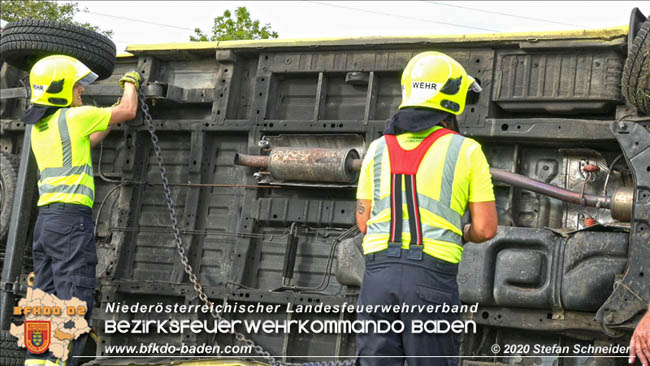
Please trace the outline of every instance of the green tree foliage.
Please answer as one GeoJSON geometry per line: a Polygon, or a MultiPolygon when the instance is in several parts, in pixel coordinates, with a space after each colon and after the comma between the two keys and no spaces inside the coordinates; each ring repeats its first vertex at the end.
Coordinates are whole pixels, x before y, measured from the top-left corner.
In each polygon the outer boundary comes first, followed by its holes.
{"type": "Polygon", "coordinates": [[[79,12],[87,12],[87,9],[79,9],[78,3],[74,2],[60,2],[44,0],[2,0],[0,16],[0,19],[7,22],[11,22],[23,19],[32,19],[56,21],[77,25],[103,34],[112,38],[113,30],[103,30],[96,26],[86,23],[74,21],[74,16],[79,12]]]}
{"type": "Polygon", "coordinates": [[[212,34],[208,35],[199,28],[195,28],[195,35],[190,35],[190,41],[213,41],[236,40],[248,40],[261,39],[278,38],[277,32],[273,31],[270,24],[260,25],[260,20],[252,20],[249,12],[246,7],[237,7],[234,12],[235,18],[230,10],[224,11],[223,15],[215,18],[212,30],[212,34]]]}

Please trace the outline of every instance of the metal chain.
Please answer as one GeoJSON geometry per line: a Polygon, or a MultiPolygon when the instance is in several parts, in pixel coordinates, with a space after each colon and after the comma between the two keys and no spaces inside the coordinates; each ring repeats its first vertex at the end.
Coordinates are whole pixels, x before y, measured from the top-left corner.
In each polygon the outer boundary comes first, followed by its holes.
{"type": "MultiPolygon", "coordinates": [[[[149,112],[149,107],[146,103],[143,93],[138,90],[138,98],[142,113],[142,117],[150,134],[160,172],[164,194],[166,199],[172,225],[172,229],[178,253],[182,262],[184,269],[198,294],[201,301],[212,309],[211,314],[218,322],[227,320],[215,310],[213,302],[209,299],[192,268],[186,255],[177,221],[176,214],[166,170],[164,166],[159,141],[155,131],[152,117],[149,112]]],[[[287,366],[298,365],[277,360],[267,351],[243,334],[233,330],[231,333],[236,340],[247,345],[272,366],[287,366]]],[[[313,362],[301,364],[305,366],[350,366],[354,365],[354,360],[346,360],[344,361],[313,362]]]]}

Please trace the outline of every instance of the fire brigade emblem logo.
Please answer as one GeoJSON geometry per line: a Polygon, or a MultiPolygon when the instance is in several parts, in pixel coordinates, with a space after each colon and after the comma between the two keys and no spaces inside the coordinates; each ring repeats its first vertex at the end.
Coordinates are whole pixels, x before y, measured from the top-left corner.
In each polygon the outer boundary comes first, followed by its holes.
{"type": "Polygon", "coordinates": [[[51,325],[50,321],[24,321],[25,342],[25,346],[30,353],[37,354],[43,353],[49,349],[51,338],[51,325]]]}

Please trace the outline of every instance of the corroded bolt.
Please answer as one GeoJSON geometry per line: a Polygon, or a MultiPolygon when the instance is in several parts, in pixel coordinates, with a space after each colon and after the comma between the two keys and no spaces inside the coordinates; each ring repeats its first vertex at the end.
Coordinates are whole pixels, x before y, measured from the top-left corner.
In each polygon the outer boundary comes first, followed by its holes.
{"type": "Polygon", "coordinates": [[[592,164],[588,164],[583,167],[584,172],[589,173],[595,173],[600,171],[600,167],[596,165],[592,164]]]}
{"type": "Polygon", "coordinates": [[[266,140],[262,140],[258,141],[258,146],[261,148],[268,147],[270,145],[270,141],[266,140]]]}

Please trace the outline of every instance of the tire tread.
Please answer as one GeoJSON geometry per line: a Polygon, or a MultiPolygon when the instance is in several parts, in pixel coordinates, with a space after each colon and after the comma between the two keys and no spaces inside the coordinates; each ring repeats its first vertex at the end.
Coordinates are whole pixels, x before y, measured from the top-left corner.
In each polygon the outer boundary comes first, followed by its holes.
{"type": "Polygon", "coordinates": [[[5,239],[8,232],[9,221],[11,214],[11,205],[12,207],[17,182],[19,158],[15,155],[4,152],[0,152],[0,179],[2,179],[4,189],[2,207],[0,207],[0,241],[2,244],[2,251],[4,251],[5,239]]]}
{"type": "Polygon", "coordinates": [[[639,113],[644,114],[650,113],[650,18],[643,23],[634,39],[630,48],[628,54],[623,70],[621,82],[622,89],[622,93],[628,104],[636,107],[639,113]]]}
{"type": "Polygon", "coordinates": [[[76,25],[50,21],[26,19],[10,23],[4,28],[0,40],[0,52],[7,63],[20,69],[28,71],[39,58],[54,54],[64,54],[78,59],[83,62],[103,79],[107,78],[112,74],[115,62],[116,46],[110,39],[103,35],[76,25]]]}
{"type": "Polygon", "coordinates": [[[0,347],[2,350],[2,356],[0,356],[0,365],[7,366],[23,366],[26,354],[25,349],[18,347],[16,338],[11,335],[9,331],[3,330],[0,333],[0,347]]]}

